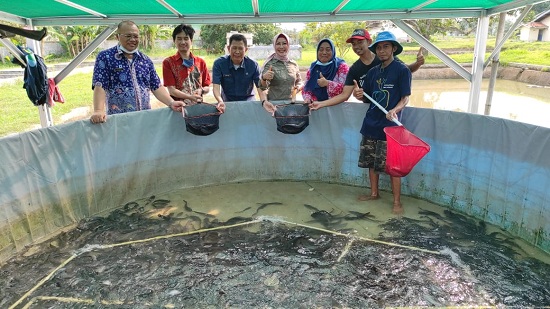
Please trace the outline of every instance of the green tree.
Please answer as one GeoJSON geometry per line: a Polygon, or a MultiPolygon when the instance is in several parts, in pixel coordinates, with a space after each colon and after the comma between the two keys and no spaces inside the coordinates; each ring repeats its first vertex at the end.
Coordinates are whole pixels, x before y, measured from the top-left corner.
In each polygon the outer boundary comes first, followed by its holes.
{"type": "MultiPolygon", "coordinates": [[[[453,27],[457,32],[462,34],[468,36],[475,32],[477,28],[478,19],[476,18],[457,18],[455,27],[453,27]]],[[[493,17],[490,18],[493,19],[493,17]]]]}
{"type": "Polygon", "coordinates": [[[254,35],[254,42],[258,45],[272,45],[274,36],[282,31],[282,30],[278,25],[274,24],[255,24],[251,25],[253,30],[251,30],[254,35]]]}
{"type": "Polygon", "coordinates": [[[140,33],[140,48],[147,50],[149,50],[155,47],[155,39],[164,39],[171,38],[172,28],[171,26],[161,25],[140,25],[138,26],[140,33]]]}
{"type": "MultiPolygon", "coordinates": [[[[524,19],[524,22],[529,22],[533,21],[535,17],[539,14],[547,11],[550,10],[550,1],[546,1],[548,2],[544,2],[533,5],[533,6],[529,12],[524,19]]],[[[512,12],[516,16],[520,14],[523,9],[519,9],[512,12]]]]}
{"type": "Polygon", "coordinates": [[[305,24],[305,26],[303,30],[299,32],[300,39],[302,45],[313,45],[317,43],[318,41],[314,35],[318,25],[318,23],[314,22],[310,22],[305,24]]]}
{"type": "Polygon", "coordinates": [[[285,32],[289,37],[291,40],[291,44],[300,44],[302,43],[302,39],[299,34],[299,31],[295,30],[297,29],[289,30],[287,29],[285,32]]]}
{"type": "Polygon", "coordinates": [[[140,38],[140,48],[145,49],[149,49],[154,48],[155,44],[154,40],[156,36],[156,32],[158,31],[158,26],[150,25],[139,25],[138,28],[139,28],[140,38]]]}
{"type": "MultiPolygon", "coordinates": [[[[105,29],[105,26],[55,26],[53,27],[48,27],[48,32],[50,36],[58,41],[69,56],[74,57],[77,55],[93,40],[105,29]]],[[[171,38],[171,27],[164,25],[142,25],[138,27],[142,38],[140,40],[140,47],[143,49],[152,49],[156,39],[160,39],[171,38]]],[[[110,39],[115,39],[113,34],[110,39]]]]}
{"type": "Polygon", "coordinates": [[[58,40],[69,56],[73,57],[80,53],[92,40],[96,38],[98,34],[102,31],[104,27],[94,26],[57,26],[53,27],[48,27],[48,33],[54,38],[58,40]]]}
{"type": "Polygon", "coordinates": [[[216,24],[214,25],[205,25],[201,27],[201,38],[203,46],[209,53],[218,53],[223,52],[226,42],[226,34],[231,31],[236,31],[242,33],[252,33],[254,36],[254,41],[256,44],[267,45],[271,45],[273,37],[281,30],[279,26],[275,24],[216,24]]]}
{"type": "Polygon", "coordinates": [[[351,46],[350,44],[346,43],[347,38],[348,39],[355,29],[365,28],[363,23],[359,22],[343,22],[341,23],[336,23],[334,26],[333,31],[330,37],[333,41],[337,48],[339,57],[344,57],[349,50],[351,46]]]}
{"type": "MultiPolygon", "coordinates": [[[[478,19],[476,18],[455,18],[456,24],[456,31],[466,36],[474,34],[477,29],[478,19]]],[[[500,14],[496,14],[489,17],[489,35],[495,35],[499,24],[500,14]]],[[[511,22],[505,22],[505,31],[507,31],[512,24],[511,22]]],[[[506,13],[508,16],[512,16],[518,13],[517,11],[510,11],[506,13]]],[[[527,17],[524,21],[528,21],[527,17]]]]}
{"type": "Polygon", "coordinates": [[[431,35],[440,34],[445,34],[448,32],[457,28],[456,25],[455,20],[451,19],[424,19],[420,20],[404,20],[404,22],[411,26],[415,30],[421,34],[427,39],[430,39],[431,35]]]}
{"type": "MultiPolygon", "coordinates": [[[[412,20],[403,20],[409,25],[425,37],[429,39],[431,35],[440,34],[447,34],[452,32],[468,36],[474,34],[477,29],[478,22],[478,18],[457,18],[453,19],[434,19],[412,20]]],[[[524,20],[526,22],[532,21],[536,15],[546,11],[550,9],[550,2],[545,2],[534,5],[530,12],[527,15],[524,20]]],[[[499,14],[490,16],[489,25],[490,33],[494,35],[499,21],[499,14]]],[[[524,9],[519,9],[507,12],[508,16],[518,16],[524,9]]],[[[506,31],[511,24],[512,23],[507,23],[506,31]]]]}
{"type": "Polygon", "coordinates": [[[351,47],[346,42],[353,30],[366,27],[363,22],[338,22],[332,23],[307,23],[305,28],[300,33],[302,38],[308,37],[308,41],[307,43],[316,45],[322,38],[329,38],[334,42],[338,57],[344,57],[351,47]]]}

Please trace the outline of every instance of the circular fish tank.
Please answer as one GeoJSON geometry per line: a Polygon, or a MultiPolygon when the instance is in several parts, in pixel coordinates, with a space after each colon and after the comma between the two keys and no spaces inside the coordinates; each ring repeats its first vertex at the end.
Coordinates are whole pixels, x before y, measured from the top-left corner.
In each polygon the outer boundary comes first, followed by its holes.
{"type": "Polygon", "coordinates": [[[402,118],[406,128],[430,144],[431,150],[402,181],[404,215],[391,214],[392,200],[388,175],[381,175],[381,199],[366,202],[358,201],[356,197],[369,192],[368,171],[358,168],[359,129],[367,105],[347,103],[311,113],[308,127],[295,135],[278,132],[276,120],[265,112],[258,102],[234,102],[219,118],[219,130],[205,137],[188,132],[183,117],[164,109],[110,116],[106,124],[94,125],[84,121],[28,132],[2,139],[0,144],[2,178],[2,228],[0,302],[1,308],[141,308],[224,307],[257,308],[286,307],[349,308],[413,306],[543,306],[550,303],[550,271],[548,251],[549,163],[544,159],[550,145],[538,142],[550,133],[548,129],[484,116],[407,107],[402,118]]]}

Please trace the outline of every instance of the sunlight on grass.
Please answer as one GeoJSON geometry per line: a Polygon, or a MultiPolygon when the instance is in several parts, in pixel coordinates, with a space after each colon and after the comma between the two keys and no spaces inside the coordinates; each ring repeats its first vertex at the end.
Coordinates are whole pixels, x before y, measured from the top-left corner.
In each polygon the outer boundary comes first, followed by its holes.
{"type": "Polygon", "coordinates": [[[0,86],[0,92],[3,94],[0,97],[0,122],[2,125],[0,128],[0,136],[4,136],[10,133],[25,131],[40,124],[38,116],[38,109],[30,101],[27,96],[26,92],[23,88],[23,84],[22,80],[18,80],[16,83],[0,86]]]}
{"type": "MultiPolygon", "coordinates": [[[[11,133],[26,131],[40,127],[39,111],[28,98],[21,79],[15,83],[0,86],[0,91],[3,95],[0,98],[0,109],[3,111],[0,114],[0,122],[2,125],[0,128],[0,136],[5,136],[11,133]]],[[[67,103],[57,103],[51,110],[54,124],[60,123],[62,116],[67,114],[76,108],[83,107],[92,107],[92,96],[91,83],[92,73],[79,73],[69,75],[59,84],[59,88],[67,103]]]]}

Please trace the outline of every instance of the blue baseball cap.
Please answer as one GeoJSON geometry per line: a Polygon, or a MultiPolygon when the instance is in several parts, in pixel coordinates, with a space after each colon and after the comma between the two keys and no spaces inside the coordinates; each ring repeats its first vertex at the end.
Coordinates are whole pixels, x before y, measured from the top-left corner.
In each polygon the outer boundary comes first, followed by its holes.
{"type": "Polygon", "coordinates": [[[377,34],[375,42],[369,46],[369,50],[370,50],[374,53],[376,53],[376,45],[381,42],[387,41],[392,42],[393,45],[397,47],[396,51],[393,54],[394,56],[399,54],[403,51],[403,47],[401,45],[397,40],[394,34],[388,31],[383,31],[377,34]]]}

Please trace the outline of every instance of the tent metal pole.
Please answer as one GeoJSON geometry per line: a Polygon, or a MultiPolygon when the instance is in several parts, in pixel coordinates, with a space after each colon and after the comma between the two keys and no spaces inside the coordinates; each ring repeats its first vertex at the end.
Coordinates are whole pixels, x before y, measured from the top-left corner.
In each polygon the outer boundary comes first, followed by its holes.
{"type": "MultiPolygon", "coordinates": [[[[42,128],[53,126],[54,124],[50,106],[47,102],[37,107],[39,114],[40,122],[42,128]]],[[[33,51],[36,55],[41,56],[41,48],[39,42],[35,40],[27,38],[26,41],[27,46],[30,46],[33,51]]],[[[34,30],[34,27],[32,23],[32,20],[28,19],[28,27],[32,30],[34,30]]]]}
{"type": "Polygon", "coordinates": [[[111,25],[102,31],[98,37],[97,37],[84,48],[72,61],[55,76],[54,80],[56,85],[58,84],[86,59],[98,46],[102,43],[117,29],[117,25],[111,25]]]}
{"type": "Polygon", "coordinates": [[[476,114],[479,113],[479,101],[482,83],[484,65],[484,61],[488,36],[489,16],[484,12],[478,20],[476,39],[474,50],[474,56],[472,66],[472,78],[470,88],[468,107],[468,112],[476,114]]]}
{"type": "Polygon", "coordinates": [[[471,81],[471,74],[458,63],[433,44],[427,39],[407,24],[401,20],[391,20],[394,24],[404,31],[421,45],[438,58],[462,77],[468,81],[471,81]]]}
{"type": "MultiPolygon", "coordinates": [[[[532,5],[527,5],[524,9],[521,14],[507,32],[502,38],[503,39],[498,39],[497,38],[495,47],[492,53],[484,63],[484,67],[487,67],[490,62],[497,52],[500,53],[500,51],[505,42],[515,33],[518,26],[522,23],[524,18],[528,14],[532,7],[532,5]]],[[[502,12],[501,15],[502,17],[502,12]]]]}
{"type": "Polygon", "coordinates": [[[490,115],[490,111],[492,103],[492,101],[499,65],[499,60],[500,50],[501,46],[498,46],[498,43],[503,37],[505,21],[507,13],[502,11],[499,15],[499,21],[498,28],[496,36],[497,48],[493,52],[492,62],[491,67],[491,75],[489,81],[489,86],[488,86],[486,102],[485,106],[484,115],[490,115]]]}
{"type": "Polygon", "coordinates": [[[484,64],[484,69],[491,62],[491,74],[488,87],[484,115],[490,115],[490,112],[492,104],[492,100],[500,61],[499,58],[501,49],[504,44],[509,37],[513,34],[524,18],[531,9],[533,5],[527,5],[521,14],[505,35],[503,35],[504,31],[505,21],[507,13],[502,11],[499,16],[499,23],[496,38],[496,42],[495,47],[492,53],[489,57],[484,64]]]}
{"type": "Polygon", "coordinates": [[[4,37],[0,37],[0,40],[3,44],[13,55],[23,66],[26,66],[26,61],[21,57],[23,57],[23,53],[7,38],[4,37]]]}

